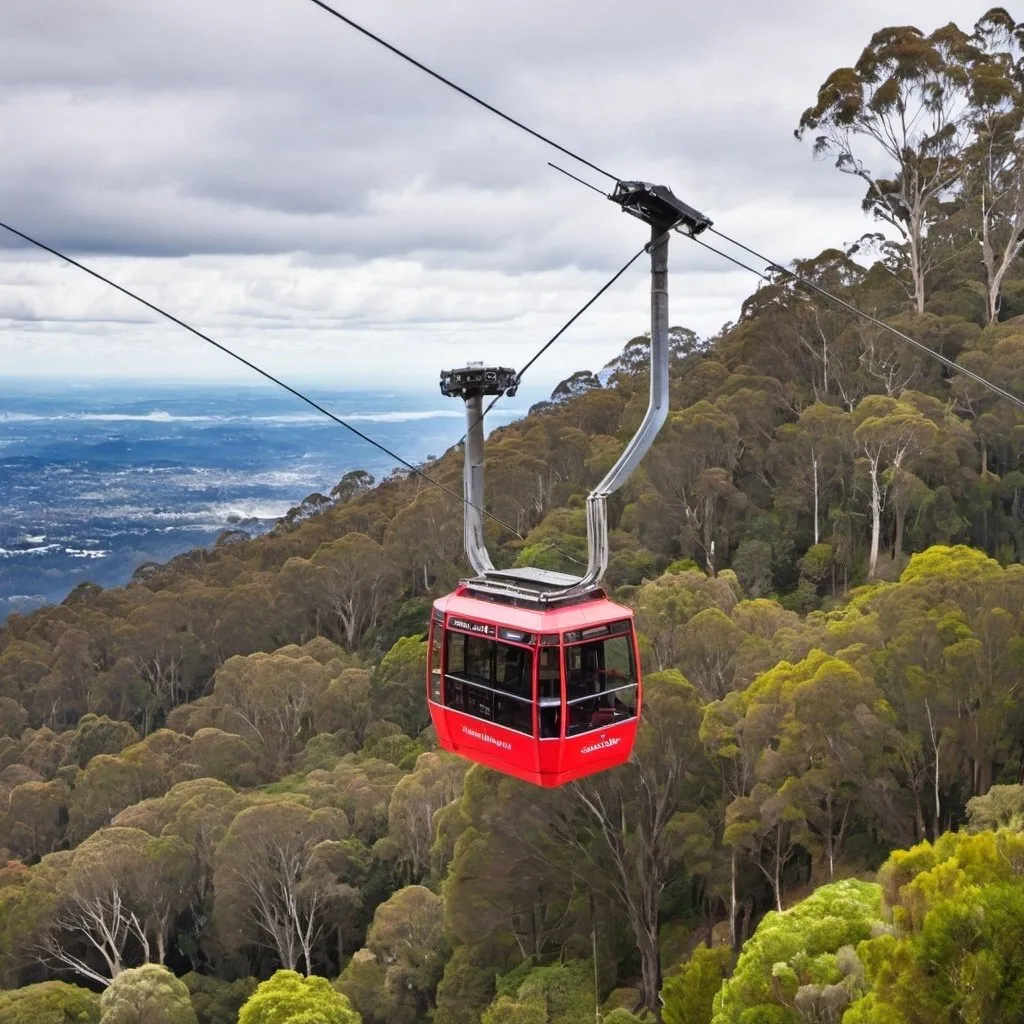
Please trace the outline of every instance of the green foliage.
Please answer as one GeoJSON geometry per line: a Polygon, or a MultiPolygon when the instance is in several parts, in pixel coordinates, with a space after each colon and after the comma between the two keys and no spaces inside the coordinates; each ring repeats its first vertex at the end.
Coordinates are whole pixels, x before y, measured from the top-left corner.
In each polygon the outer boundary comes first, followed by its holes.
{"type": "Polygon", "coordinates": [[[162,965],[147,964],[140,967],[122,971],[103,993],[100,1003],[102,1013],[100,1024],[198,1024],[187,987],[162,965]]]}
{"type": "Polygon", "coordinates": [[[327,1024],[361,1024],[361,1017],[351,1006],[346,996],[334,990],[326,979],[319,977],[303,977],[294,971],[279,970],[269,980],[262,982],[240,1011],[237,1024],[327,1024]]]}
{"type": "Polygon", "coordinates": [[[523,999],[518,999],[507,996],[499,996],[491,1006],[486,1009],[480,1019],[481,1024],[530,1024],[548,1024],[550,1020],[544,1000],[539,996],[523,999]]]}
{"type": "Polygon", "coordinates": [[[608,1013],[602,1015],[602,1024],[643,1024],[643,1018],[639,1017],[631,1012],[619,1006],[608,1013]]]}
{"type": "Polygon", "coordinates": [[[115,721],[105,716],[87,714],[79,720],[68,754],[69,760],[83,769],[92,757],[100,753],[116,754],[139,740],[138,734],[128,723],[115,721]]]}
{"type": "Polygon", "coordinates": [[[520,963],[510,971],[500,976],[496,981],[496,992],[498,996],[504,996],[515,997],[524,981],[537,965],[531,957],[520,963]]]}
{"type": "Polygon", "coordinates": [[[0,991],[0,1019],[6,1024],[100,1024],[100,999],[98,995],[73,985],[57,981],[49,981],[10,991],[0,991]]]}
{"type": "Polygon", "coordinates": [[[698,572],[702,572],[700,566],[691,558],[684,558],[672,561],[664,570],[665,574],[680,574],[692,571],[698,572]]]}
{"type": "MultiPolygon", "coordinates": [[[[457,449],[430,463],[448,493],[398,471],[379,483],[354,470],[327,497],[311,494],[268,536],[140,567],[129,588],[79,587],[62,606],[10,617],[0,629],[0,973],[7,985],[45,977],[40,943],[64,966],[108,976],[143,952],[230,978],[262,973],[271,961],[341,977],[369,1021],[477,1024],[481,1016],[549,1015],[548,993],[519,993],[536,964],[589,956],[596,940],[603,984],[636,983],[653,1014],[663,963],[675,960],[696,917],[720,912],[746,928],[801,886],[874,868],[899,846],[881,876],[896,931],[861,945],[873,987],[846,1015],[863,1021],[893,1019],[919,990],[965,1017],[1011,1015],[1010,996],[992,997],[991,971],[1013,992],[1016,891],[991,858],[1012,848],[920,846],[950,822],[1020,829],[1024,804],[1018,782],[1024,662],[1024,420],[1010,405],[954,375],[779,274],[749,297],[735,321],[705,343],[678,326],[670,331],[671,418],[629,484],[610,504],[609,586],[634,607],[647,681],[645,715],[630,764],[549,794],[435,752],[423,697],[424,631],[433,601],[465,573],[457,449]],[[999,935],[943,897],[950,892],[1000,925],[999,935]],[[926,955],[959,978],[943,987],[920,966],[926,955]],[[114,919],[86,920],[97,900],[114,919]]],[[[1019,394],[1024,383],[1024,286],[1014,214],[1023,197],[1024,93],[1019,77],[1021,26],[996,7],[972,31],[886,27],[825,82],[800,126],[867,188],[863,208],[893,231],[795,262],[799,274],[1019,394]],[[861,163],[863,136],[881,128],[891,151],[861,163]],[[904,124],[921,125],[922,102],[934,130],[900,141],[904,124]]],[[[647,408],[649,337],[637,336],[600,378],[585,369],[568,377],[549,404],[493,433],[488,448],[488,507],[526,539],[486,524],[493,560],[575,572],[587,555],[585,496],[618,456],[647,408]]],[[[805,961],[791,949],[770,965],[746,959],[730,985],[758,1021],[833,1020],[861,982],[850,952],[827,949],[805,961]]],[[[703,1018],[723,954],[700,952],[665,986],[666,1012],[703,1018]]],[[[198,1015],[225,1024],[247,984],[210,981],[193,988],[198,1015]]]]}
{"type": "Polygon", "coordinates": [[[798,994],[810,986],[841,986],[847,1001],[856,993],[857,967],[842,950],[870,937],[873,926],[881,921],[881,888],[875,884],[848,880],[823,886],[788,911],[768,913],[741,952],[733,974],[714,998],[713,1024],[726,1024],[745,1019],[799,1023],[800,1017],[791,1007],[798,994]]]}
{"type": "Polygon", "coordinates": [[[738,547],[732,561],[732,566],[746,594],[752,598],[764,597],[770,594],[774,588],[773,583],[773,554],[770,545],[763,541],[752,539],[743,541],[738,547]]]}
{"type": "Polygon", "coordinates": [[[370,950],[363,948],[355,953],[334,985],[350,1002],[365,1024],[389,1024],[393,1021],[405,1021],[409,1019],[409,1009],[399,1005],[399,995],[387,986],[387,969],[370,950]]]}
{"type": "Polygon", "coordinates": [[[395,723],[409,736],[416,736],[430,721],[425,711],[423,693],[426,670],[427,645],[418,635],[402,637],[394,644],[381,661],[372,677],[371,694],[376,716],[395,723]]]}
{"type": "Polygon", "coordinates": [[[199,1024],[237,1024],[239,1010],[256,989],[258,982],[253,978],[244,978],[229,982],[221,980],[214,976],[190,972],[182,977],[182,981],[189,990],[194,1010],[199,1024]]]}
{"type": "Polygon", "coordinates": [[[723,979],[727,977],[733,958],[732,950],[726,946],[709,947],[701,945],[695,948],[690,958],[682,967],[679,973],[666,980],[662,993],[664,1005],[663,1018],[666,1024],[709,1024],[712,1018],[714,999],[721,987],[723,979]]]}
{"type": "Polygon", "coordinates": [[[482,1012],[487,1007],[495,992],[495,973],[486,949],[469,945],[458,945],[445,966],[444,972],[437,988],[435,1018],[436,1024],[478,1024],[482,1012]]]}
{"type": "Polygon", "coordinates": [[[935,545],[924,551],[913,555],[900,578],[902,583],[925,582],[932,580],[945,580],[951,584],[958,580],[966,583],[998,578],[1002,570],[997,561],[985,556],[983,552],[961,545],[953,546],[935,545]]]}
{"type": "Polygon", "coordinates": [[[433,1005],[435,992],[447,959],[448,947],[444,934],[443,904],[440,898],[423,886],[413,885],[401,889],[377,907],[366,941],[366,948],[355,954],[338,981],[338,988],[347,995],[368,1023],[391,1021],[395,1024],[412,1023],[433,1005]]]}
{"type": "Polygon", "coordinates": [[[523,977],[513,995],[501,994],[483,1014],[480,1024],[501,1024],[505,1021],[514,1021],[523,1024],[588,1024],[595,1019],[595,1011],[592,966],[583,960],[531,968],[523,977]]]}
{"type": "Polygon", "coordinates": [[[1024,992],[1024,890],[1020,872],[1024,862],[1024,836],[1012,831],[944,834],[937,842],[894,853],[879,875],[895,927],[895,934],[884,934],[860,943],[858,952],[871,988],[847,1015],[857,1024],[881,1024],[886,1021],[960,1019],[1006,1024],[1019,1019],[1024,992]]]}
{"type": "Polygon", "coordinates": [[[969,821],[969,830],[973,832],[1006,828],[1019,832],[1024,831],[1024,785],[993,785],[985,795],[971,798],[967,804],[967,813],[969,821]]]}

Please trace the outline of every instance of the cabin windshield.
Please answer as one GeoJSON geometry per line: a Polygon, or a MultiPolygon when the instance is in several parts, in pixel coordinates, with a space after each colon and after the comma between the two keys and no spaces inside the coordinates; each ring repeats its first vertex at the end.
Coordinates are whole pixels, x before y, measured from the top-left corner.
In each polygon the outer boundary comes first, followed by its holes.
{"type": "MultiPolygon", "coordinates": [[[[572,736],[635,717],[637,700],[637,683],[631,634],[625,634],[602,639],[587,640],[565,646],[568,718],[566,734],[572,736]]],[[[615,625],[601,629],[606,633],[614,629],[615,625]]]]}
{"type": "Polygon", "coordinates": [[[533,655],[529,648],[501,642],[485,637],[450,631],[446,635],[444,702],[448,707],[526,734],[533,734],[533,655]]]}

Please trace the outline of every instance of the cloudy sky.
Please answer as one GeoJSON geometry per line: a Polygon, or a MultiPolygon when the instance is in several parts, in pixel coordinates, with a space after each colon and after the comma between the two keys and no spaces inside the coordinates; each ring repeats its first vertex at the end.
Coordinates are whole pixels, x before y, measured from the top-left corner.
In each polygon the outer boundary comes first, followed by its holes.
{"type": "MultiPolygon", "coordinates": [[[[645,242],[645,226],[546,166],[549,158],[607,188],[607,182],[435,82],[304,0],[0,0],[0,219],[70,252],[288,380],[344,387],[370,383],[434,389],[439,368],[477,359],[519,366],[645,242]]],[[[793,138],[792,131],[829,71],[854,61],[874,30],[888,24],[914,24],[928,31],[951,19],[968,28],[986,8],[948,0],[720,0],[716,4],[655,0],[637,6],[601,0],[336,0],[339,9],[503,109],[615,174],[667,184],[722,229],[785,261],[853,240],[870,227],[859,211],[860,188],[793,138]]],[[[0,374],[14,376],[250,379],[243,368],[105,286],[0,235],[0,374]]],[[[532,370],[552,385],[576,368],[599,368],[648,323],[647,268],[643,259],[532,370]]],[[[681,238],[672,245],[671,319],[706,336],[734,317],[757,281],[681,238]]]]}

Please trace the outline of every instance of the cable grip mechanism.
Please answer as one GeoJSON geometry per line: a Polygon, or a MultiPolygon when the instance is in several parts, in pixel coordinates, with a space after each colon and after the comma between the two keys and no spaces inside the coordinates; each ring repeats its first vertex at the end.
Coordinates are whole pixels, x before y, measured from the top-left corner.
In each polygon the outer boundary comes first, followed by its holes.
{"type": "Polygon", "coordinates": [[[713,222],[706,216],[676,197],[669,187],[640,181],[619,181],[609,199],[621,207],[623,211],[642,220],[650,226],[663,232],[677,227],[694,237],[710,227],[713,222]]]}

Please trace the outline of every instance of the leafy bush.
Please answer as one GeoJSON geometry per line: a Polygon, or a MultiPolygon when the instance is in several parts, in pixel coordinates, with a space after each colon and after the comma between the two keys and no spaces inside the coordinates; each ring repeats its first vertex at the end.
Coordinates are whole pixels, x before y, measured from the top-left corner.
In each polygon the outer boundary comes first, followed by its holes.
{"type": "Polygon", "coordinates": [[[665,1024],[709,1024],[712,1018],[714,1000],[730,967],[733,956],[731,948],[727,946],[717,946],[712,948],[702,945],[696,948],[679,973],[665,981],[662,993],[665,1024]]]}
{"type": "Polygon", "coordinates": [[[351,1006],[346,996],[335,990],[327,979],[316,976],[305,978],[294,971],[280,969],[268,980],[260,984],[256,991],[244,1005],[239,1015],[238,1024],[362,1024],[360,1016],[351,1006]]]}
{"type": "Polygon", "coordinates": [[[0,1020],[5,1024],[100,1024],[100,999],[98,995],[77,986],[57,981],[50,981],[11,991],[0,991],[0,1020]]]}
{"type": "Polygon", "coordinates": [[[198,1024],[187,987],[166,968],[156,964],[147,964],[140,967],[123,971],[116,976],[101,997],[101,1024],[198,1024]]]}
{"type": "Polygon", "coordinates": [[[856,958],[843,949],[871,937],[873,927],[881,922],[881,889],[880,885],[847,879],[821,887],[789,910],[767,914],[743,949],[733,973],[714,1000],[713,1024],[732,1024],[743,1019],[781,1024],[801,1024],[802,1012],[792,1008],[799,993],[802,1002],[821,997],[821,988],[829,987],[828,999],[848,1002],[861,993],[855,989],[860,973],[856,958]],[[842,995],[832,989],[837,985],[843,989],[842,995]]]}

